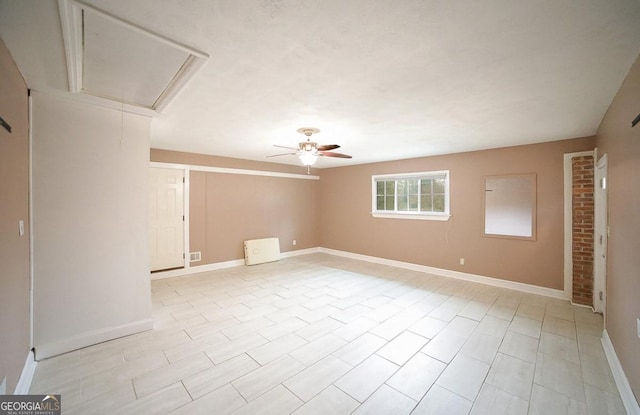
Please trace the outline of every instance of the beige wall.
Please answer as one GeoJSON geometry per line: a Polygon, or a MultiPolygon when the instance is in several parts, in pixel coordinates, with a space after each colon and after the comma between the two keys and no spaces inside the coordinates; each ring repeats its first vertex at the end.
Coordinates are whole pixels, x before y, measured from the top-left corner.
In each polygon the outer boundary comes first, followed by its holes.
{"type": "Polygon", "coordinates": [[[28,116],[28,91],[25,83],[3,42],[0,39],[0,115],[12,128],[12,134],[0,127],[0,327],[0,382],[6,375],[7,379],[6,389],[8,393],[13,393],[30,349],[29,239],[29,149],[28,116]],[[19,236],[18,220],[24,220],[25,230],[24,236],[19,236]]]}
{"type": "MultiPolygon", "coordinates": [[[[275,236],[279,238],[282,252],[319,247],[318,192],[318,181],[305,179],[216,173],[211,172],[191,171],[190,176],[190,252],[202,251],[202,261],[193,263],[194,266],[234,260],[243,258],[243,240],[275,236]],[[298,244],[293,246],[294,238],[298,244]]],[[[151,149],[151,161],[194,165],[305,174],[305,169],[297,166],[247,161],[220,157],[151,149]]]]}
{"type": "Polygon", "coordinates": [[[320,242],[323,247],[367,255],[531,284],[563,290],[563,211],[564,205],[563,182],[563,154],[594,149],[594,137],[555,142],[482,151],[329,169],[322,170],[320,184],[320,242]],[[418,172],[432,170],[450,170],[450,194],[451,218],[447,222],[375,218],[371,217],[371,175],[380,174],[418,172]],[[483,176],[521,173],[537,173],[537,241],[483,237],[483,176]],[[461,257],[465,258],[465,266],[458,265],[461,257]]]}
{"type": "Polygon", "coordinates": [[[608,247],[606,328],[636,397],[640,397],[640,340],[637,335],[636,319],[640,318],[640,257],[639,253],[640,241],[640,124],[631,129],[631,122],[640,112],[640,57],[635,62],[613,101],[600,126],[597,135],[598,154],[608,153],[608,177],[609,181],[608,200],[610,234],[608,247]]]}
{"type": "Polygon", "coordinates": [[[36,91],[32,93],[33,114],[32,151],[34,316],[34,343],[38,359],[152,328],[149,269],[149,224],[148,220],[149,134],[150,118],[122,112],[118,109],[94,105],[36,91]]]}

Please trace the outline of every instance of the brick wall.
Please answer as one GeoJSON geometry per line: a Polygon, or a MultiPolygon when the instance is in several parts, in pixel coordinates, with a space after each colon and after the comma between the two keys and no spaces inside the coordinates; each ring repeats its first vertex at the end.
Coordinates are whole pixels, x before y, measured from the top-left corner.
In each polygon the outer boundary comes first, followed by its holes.
{"type": "Polygon", "coordinates": [[[593,305],[593,268],[594,246],[594,160],[592,155],[576,157],[572,159],[573,182],[572,187],[572,200],[573,208],[572,223],[573,231],[572,236],[573,280],[573,302],[577,304],[593,305]]]}

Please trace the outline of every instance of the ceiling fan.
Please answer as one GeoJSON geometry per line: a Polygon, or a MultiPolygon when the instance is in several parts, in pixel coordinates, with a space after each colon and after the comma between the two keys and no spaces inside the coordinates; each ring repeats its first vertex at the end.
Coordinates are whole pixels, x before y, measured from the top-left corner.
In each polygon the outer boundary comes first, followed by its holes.
{"type": "Polygon", "coordinates": [[[304,166],[307,166],[307,172],[309,175],[310,168],[316,161],[319,156],[342,158],[352,158],[352,156],[340,153],[329,151],[339,148],[340,146],[336,144],[321,145],[316,142],[311,141],[311,136],[320,132],[320,129],[309,127],[297,128],[297,132],[306,136],[307,140],[298,143],[298,148],[276,145],[273,147],[284,148],[296,151],[294,152],[286,153],[267,156],[268,158],[286,155],[297,155],[304,166]]]}

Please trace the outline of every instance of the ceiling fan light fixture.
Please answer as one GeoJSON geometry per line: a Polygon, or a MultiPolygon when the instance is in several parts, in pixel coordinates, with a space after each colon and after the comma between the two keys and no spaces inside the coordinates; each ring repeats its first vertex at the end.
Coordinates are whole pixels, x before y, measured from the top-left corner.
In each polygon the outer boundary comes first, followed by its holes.
{"type": "Polygon", "coordinates": [[[334,144],[320,145],[316,142],[309,139],[312,135],[320,132],[320,130],[316,128],[307,127],[296,130],[300,133],[306,136],[306,141],[299,142],[297,148],[279,145],[273,145],[276,147],[283,148],[296,151],[283,154],[279,154],[268,156],[266,157],[274,157],[286,155],[297,155],[302,164],[307,167],[307,173],[310,174],[310,166],[315,164],[319,156],[350,159],[352,157],[348,155],[331,151],[340,147],[340,145],[334,144]]]}
{"type": "Polygon", "coordinates": [[[311,152],[304,151],[299,153],[298,156],[303,165],[308,166],[312,166],[317,161],[318,155],[311,152]]]}

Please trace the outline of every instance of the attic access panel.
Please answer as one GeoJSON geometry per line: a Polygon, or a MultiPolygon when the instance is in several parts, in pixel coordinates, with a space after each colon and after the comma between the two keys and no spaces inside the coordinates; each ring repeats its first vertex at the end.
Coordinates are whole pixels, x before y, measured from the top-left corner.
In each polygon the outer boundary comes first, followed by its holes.
{"type": "Polygon", "coordinates": [[[59,0],[59,4],[68,63],[70,92],[82,93],[159,111],[164,108],[206,61],[208,55],[148,31],[100,10],[73,0],[59,0]]]}

